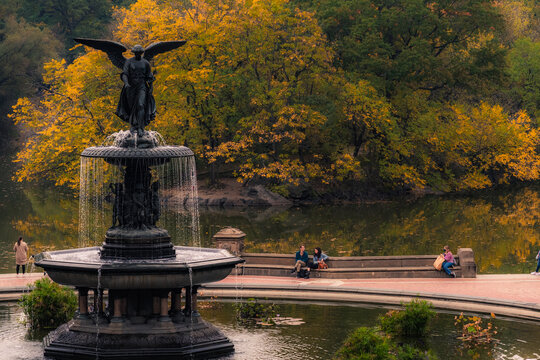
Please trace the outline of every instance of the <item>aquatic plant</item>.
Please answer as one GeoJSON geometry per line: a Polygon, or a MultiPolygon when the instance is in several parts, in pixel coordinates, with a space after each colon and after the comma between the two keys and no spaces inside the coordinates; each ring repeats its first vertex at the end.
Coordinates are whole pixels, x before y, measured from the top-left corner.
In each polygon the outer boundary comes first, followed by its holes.
{"type": "Polygon", "coordinates": [[[423,337],[426,333],[430,321],[436,314],[431,303],[424,300],[414,299],[408,303],[401,303],[405,310],[391,310],[384,315],[379,317],[378,320],[381,330],[390,335],[398,337],[423,337]]]}
{"type": "Polygon", "coordinates": [[[28,286],[34,289],[29,293],[23,295],[19,301],[19,305],[21,306],[26,317],[25,323],[29,326],[31,330],[35,330],[55,328],[73,317],[77,306],[77,297],[74,291],[69,288],[61,286],[53,282],[48,278],[42,278],[28,286]]]}
{"type": "Polygon", "coordinates": [[[396,357],[390,352],[391,346],[389,338],[379,333],[375,328],[363,327],[359,327],[349,335],[341,347],[334,356],[333,360],[392,360],[396,357]]]}
{"type": "Polygon", "coordinates": [[[236,312],[237,319],[241,321],[256,321],[259,323],[267,325],[268,324],[274,324],[274,317],[276,317],[277,311],[277,306],[273,303],[266,304],[260,303],[256,299],[252,298],[248,298],[245,302],[239,302],[234,305],[236,312]]]}
{"type": "Polygon", "coordinates": [[[497,334],[497,327],[491,321],[495,318],[495,314],[491,313],[491,316],[487,324],[484,324],[482,318],[475,316],[464,316],[462,312],[459,316],[455,316],[455,325],[459,328],[461,335],[459,339],[471,346],[482,344],[490,343],[497,340],[493,336],[497,334]]]}

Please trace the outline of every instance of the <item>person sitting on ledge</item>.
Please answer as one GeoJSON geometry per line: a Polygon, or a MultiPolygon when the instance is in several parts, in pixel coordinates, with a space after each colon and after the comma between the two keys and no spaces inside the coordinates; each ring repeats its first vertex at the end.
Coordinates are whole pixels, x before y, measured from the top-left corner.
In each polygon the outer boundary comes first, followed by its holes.
{"type": "Polygon", "coordinates": [[[295,264],[293,270],[291,270],[291,273],[297,272],[299,276],[301,268],[306,266],[309,258],[304,245],[301,245],[299,249],[300,250],[296,252],[295,259],[296,263],[295,264]]]}
{"type": "Polygon", "coordinates": [[[314,251],[313,260],[310,264],[310,268],[313,269],[323,269],[328,268],[328,266],[325,261],[329,258],[328,257],[327,255],[323,253],[320,247],[316,247],[314,251]]]}
{"type": "Polygon", "coordinates": [[[444,253],[443,255],[445,259],[442,265],[442,269],[450,276],[454,278],[456,277],[456,276],[455,272],[450,270],[450,266],[451,268],[455,264],[455,260],[453,255],[451,251],[450,250],[448,245],[444,245],[444,253]]]}

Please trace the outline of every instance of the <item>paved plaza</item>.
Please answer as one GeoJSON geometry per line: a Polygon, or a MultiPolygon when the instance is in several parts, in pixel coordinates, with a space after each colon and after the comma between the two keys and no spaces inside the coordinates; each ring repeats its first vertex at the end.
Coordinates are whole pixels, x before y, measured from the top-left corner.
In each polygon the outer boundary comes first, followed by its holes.
{"type": "MultiPolygon", "coordinates": [[[[390,279],[298,279],[292,275],[288,277],[276,277],[231,275],[219,282],[204,285],[200,291],[201,297],[214,296],[218,298],[240,298],[253,297],[284,300],[380,304],[385,305],[398,305],[402,302],[417,297],[431,301],[436,308],[457,311],[464,311],[484,313],[494,313],[499,316],[512,317],[540,321],[540,276],[513,274],[506,275],[480,275],[471,279],[428,279],[422,278],[390,279]]],[[[27,285],[42,277],[41,272],[23,275],[7,274],[0,275],[0,300],[16,300],[24,291],[28,291],[27,285]]]]}

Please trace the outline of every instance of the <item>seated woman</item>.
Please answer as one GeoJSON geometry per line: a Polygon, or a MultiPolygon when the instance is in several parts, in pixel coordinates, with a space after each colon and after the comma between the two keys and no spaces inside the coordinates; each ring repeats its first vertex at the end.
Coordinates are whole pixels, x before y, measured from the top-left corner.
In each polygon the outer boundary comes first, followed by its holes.
{"type": "Polygon", "coordinates": [[[450,250],[448,245],[444,245],[444,253],[443,255],[445,259],[442,265],[442,269],[450,276],[455,278],[456,276],[455,272],[450,270],[450,266],[451,268],[455,264],[455,260],[451,251],[450,250]]]}
{"type": "Polygon", "coordinates": [[[328,257],[327,255],[323,253],[320,247],[316,247],[314,251],[313,260],[309,267],[312,269],[321,269],[328,268],[328,266],[325,261],[329,258],[328,257]]]}

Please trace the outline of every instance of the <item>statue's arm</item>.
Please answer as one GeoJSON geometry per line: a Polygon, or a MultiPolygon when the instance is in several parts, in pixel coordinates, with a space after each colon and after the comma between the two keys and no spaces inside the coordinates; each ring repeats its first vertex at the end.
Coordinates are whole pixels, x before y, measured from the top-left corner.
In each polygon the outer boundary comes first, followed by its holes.
{"type": "Polygon", "coordinates": [[[121,78],[123,82],[126,87],[130,87],[131,86],[129,82],[129,61],[126,61],[123,67],[123,70],[121,74],[121,78]]]}
{"type": "Polygon", "coordinates": [[[149,62],[146,62],[146,78],[149,83],[153,83],[151,82],[155,81],[155,78],[151,70],[151,66],[150,66],[149,62]]]}

